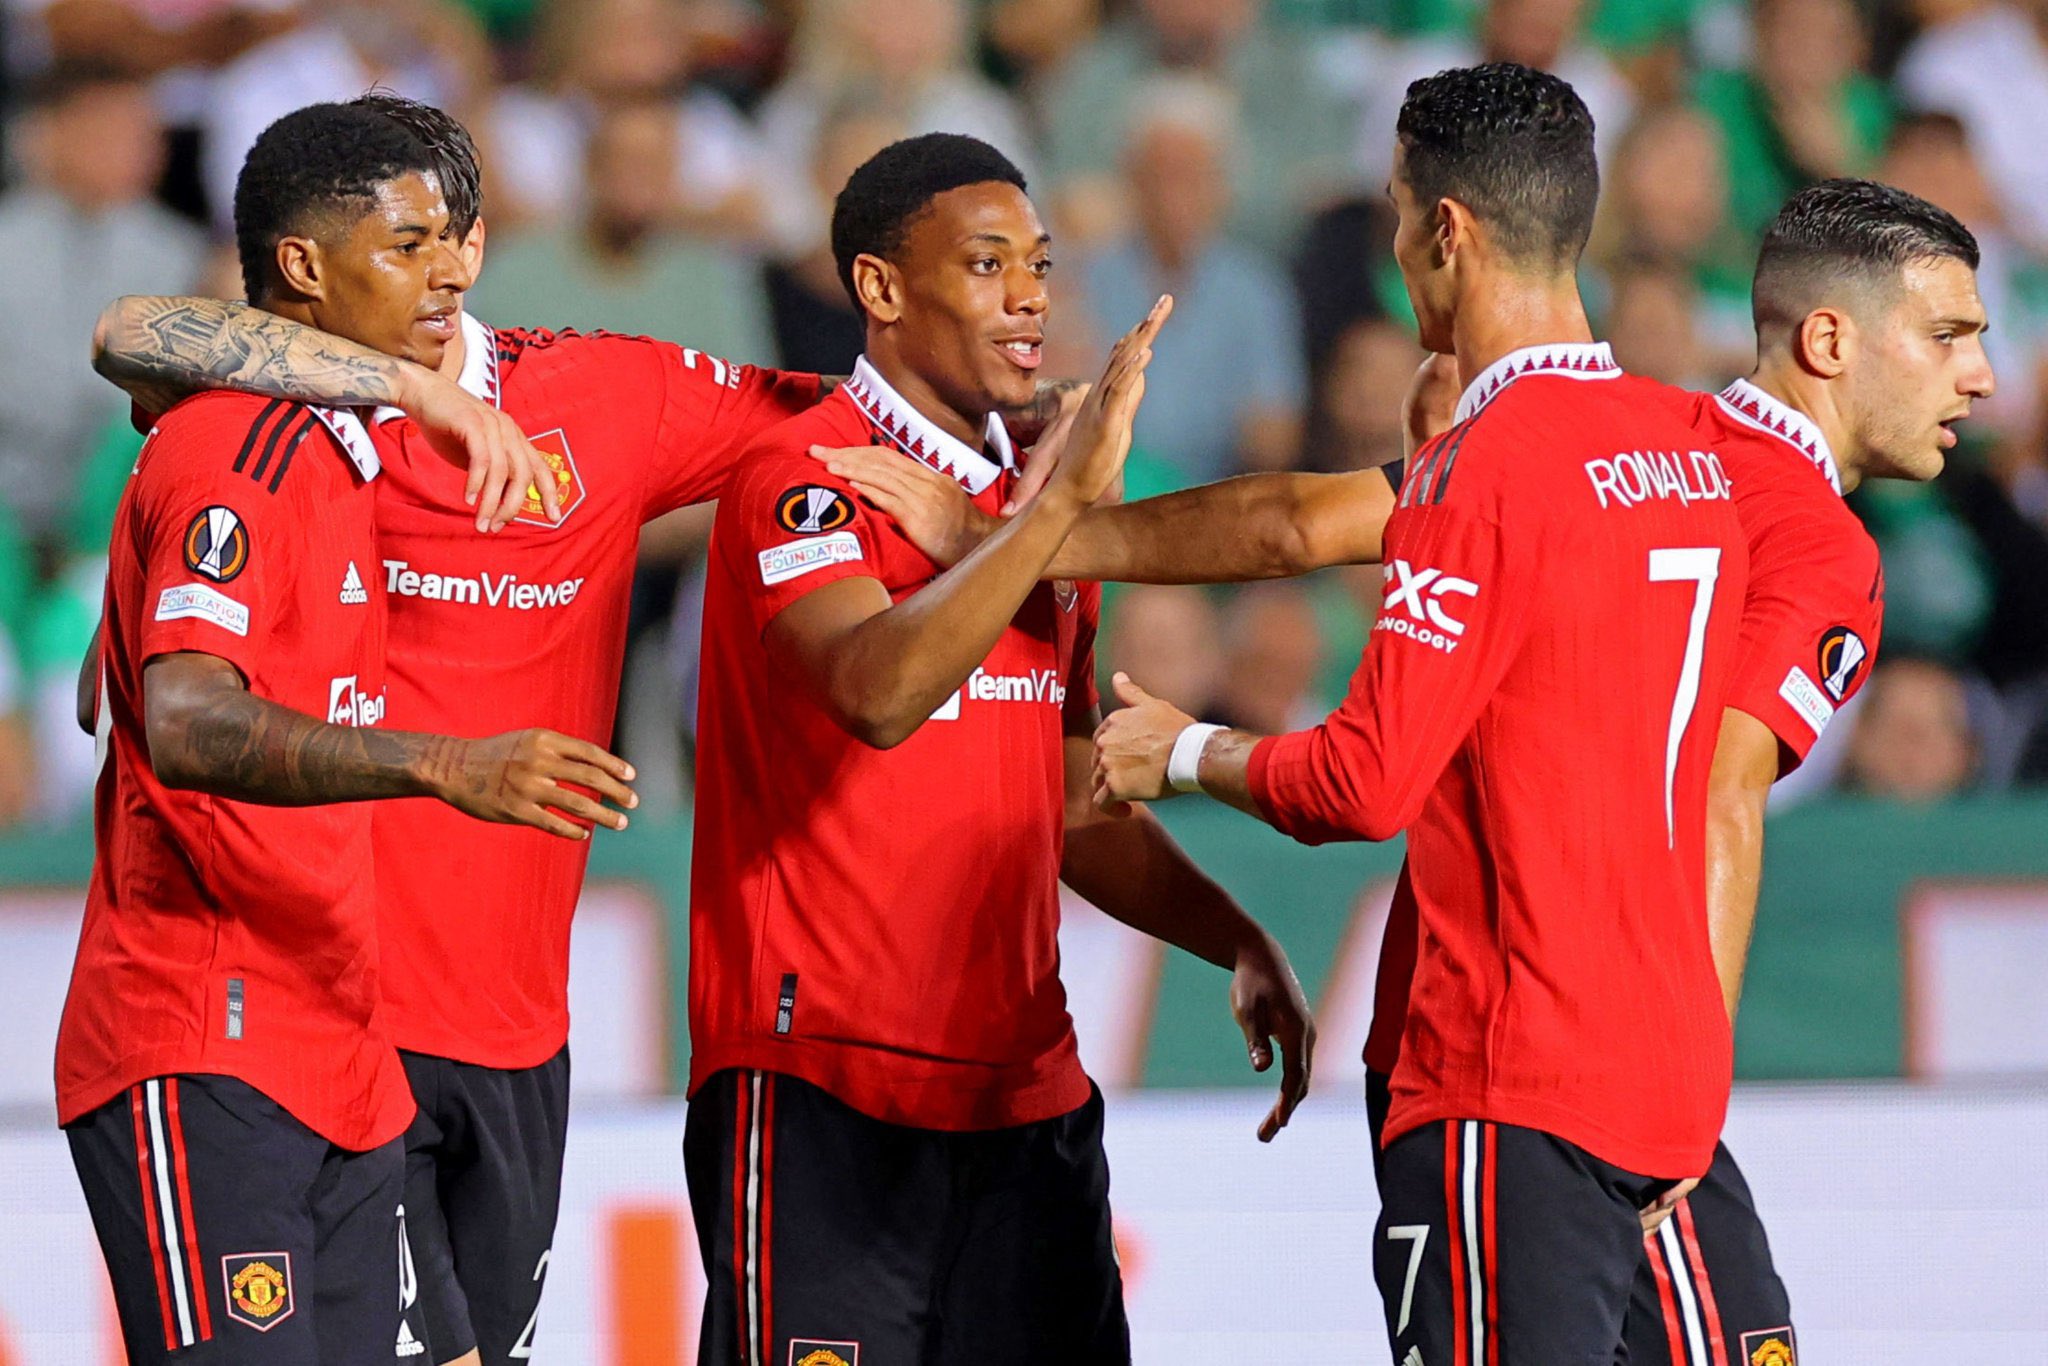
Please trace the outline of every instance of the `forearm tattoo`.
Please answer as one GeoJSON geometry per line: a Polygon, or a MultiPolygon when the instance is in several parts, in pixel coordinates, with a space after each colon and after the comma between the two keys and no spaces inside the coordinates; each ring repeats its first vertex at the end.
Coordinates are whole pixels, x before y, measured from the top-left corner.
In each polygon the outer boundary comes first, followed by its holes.
{"type": "Polygon", "coordinates": [[[244,691],[232,690],[194,709],[183,737],[194,785],[217,795],[271,805],[294,806],[422,795],[448,780],[462,779],[471,788],[487,781],[488,774],[465,774],[461,741],[447,737],[327,724],[244,691]]]}
{"type": "Polygon", "coordinates": [[[391,357],[243,303],[192,297],[136,297],[125,300],[107,334],[99,360],[100,372],[117,383],[165,386],[179,390],[223,388],[332,406],[359,406],[397,402],[400,364],[391,357]]]}

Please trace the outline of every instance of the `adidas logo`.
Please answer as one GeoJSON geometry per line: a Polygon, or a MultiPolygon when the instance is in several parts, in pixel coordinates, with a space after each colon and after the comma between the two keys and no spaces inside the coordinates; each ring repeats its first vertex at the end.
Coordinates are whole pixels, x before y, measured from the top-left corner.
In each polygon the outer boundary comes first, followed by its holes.
{"type": "Polygon", "coordinates": [[[401,1320],[395,1347],[396,1356],[402,1359],[423,1355],[426,1349],[424,1344],[417,1339],[406,1322],[401,1320]]]}
{"type": "Polygon", "coordinates": [[[344,605],[366,605],[369,596],[355,564],[352,560],[348,565],[339,597],[340,602],[344,605]]]}

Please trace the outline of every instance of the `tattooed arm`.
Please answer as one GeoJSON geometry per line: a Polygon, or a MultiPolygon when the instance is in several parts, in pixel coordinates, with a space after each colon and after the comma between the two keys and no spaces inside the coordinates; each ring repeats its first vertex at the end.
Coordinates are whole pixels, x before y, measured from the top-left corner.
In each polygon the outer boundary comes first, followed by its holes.
{"type": "Polygon", "coordinates": [[[562,784],[575,783],[626,809],[637,805],[631,765],[586,742],[537,727],[476,740],[328,724],[252,694],[232,663],[197,651],[156,656],[144,670],[145,726],[153,771],[165,786],[267,805],[297,806],[415,796],[435,797],[480,820],[529,825],[565,838],[586,839],[588,831],[563,815],[621,830],[628,821],[623,813],[562,784]]]}
{"type": "Polygon", "coordinates": [[[519,513],[529,489],[537,490],[549,520],[558,520],[555,483],[543,459],[508,416],[434,371],[248,305],[190,296],[123,296],[105,308],[94,329],[93,368],[152,413],[161,413],[184,397],[206,389],[228,389],[331,407],[393,406],[409,414],[443,457],[469,470],[466,501],[477,508],[479,530],[497,530],[519,513]]]}

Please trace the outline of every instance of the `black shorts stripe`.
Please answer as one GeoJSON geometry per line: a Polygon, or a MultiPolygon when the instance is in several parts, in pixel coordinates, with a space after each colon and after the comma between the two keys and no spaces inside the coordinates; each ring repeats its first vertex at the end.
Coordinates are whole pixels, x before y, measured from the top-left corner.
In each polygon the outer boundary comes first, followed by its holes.
{"type": "MultiPolygon", "coordinates": [[[[318,423],[317,417],[309,412],[304,419],[293,429],[280,454],[277,465],[268,484],[268,492],[274,494],[278,492],[296,450],[318,423]]],[[[263,475],[260,464],[254,476],[260,480],[263,475]]]]}
{"type": "Polygon", "coordinates": [[[285,399],[271,399],[253,421],[232,466],[233,472],[244,472],[250,455],[264,432],[266,426],[279,409],[285,406],[285,399]]]}

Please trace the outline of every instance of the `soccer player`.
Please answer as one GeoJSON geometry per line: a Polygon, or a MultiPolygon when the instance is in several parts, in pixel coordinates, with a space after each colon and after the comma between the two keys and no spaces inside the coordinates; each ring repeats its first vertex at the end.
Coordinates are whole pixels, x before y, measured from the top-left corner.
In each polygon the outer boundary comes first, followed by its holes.
{"type": "Polygon", "coordinates": [[[1732,1045],[1706,931],[1702,872],[1707,774],[1737,631],[1747,557],[1725,470],[1697,436],[1591,341],[1574,276],[1598,194],[1590,116],[1567,83],[1500,63],[1442,73],[1412,84],[1400,116],[1392,193],[1400,220],[1394,246],[1427,350],[1456,355],[1467,386],[1452,429],[1412,461],[1384,535],[1389,587],[1347,700],[1318,728],[1271,739],[1200,725],[1119,678],[1127,703],[1097,733],[1096,795],[1105,808],[1201,789],[1307,842],[1409,835],[1405,891],[1418,919],[1417,957],[1381,1151],[1382,1215],[1373,1255],[1396,1361],[1592,1362],[1614,1352],[1642,1251],[1639,1209],[1709,1166],[1728,1096],[1732,1045]]]}
{"type": "Polygon", "coordinates": [[[1130,1351],[1109,1219],[1100,1096],[1081,1069],[1057,968],[1058,881],[1110,914],[1233,972],[1232,1005],[1261,1071],[1279,1037],[1284,1084],[1260,1137],[1283,1125],[1306,1084],[1312,1028],[1280,949],[1151,821],[1105,821],[1089,806],[1094,644],[1099,598],[1093,586],[1038,581],[1067,530],[1119,471],[1165,301],[1117,347],[1041,494],[944,574],[806,452],[865,440],[944,472],[989,512],[1015,491],[1019,456],[999,413],[1030,399],[1047,317],[1050,243],[1012,163],[976,139],[935,133],[890,145],[852,175],[833,208],[832,241],[843,283],[867,319],[867,354],[834,396],[755,441],[720,501],[707,588],[692,900],[691,1098],[684,1152],[708,1285],[699,1359],[707,1363],[1002,1362],[1124,1363],[1130,1351]]]}
{"type": "MultiPolygon", "coordinates": [[[[99,366],[113,379],[161,403],[160,388],[223,386],[323,403],[377,406],[371,429],[386,467],[377,504],[381,580],[391,596],[391,714],[411,725],[483,731],[542,715],[593,743],[610,736],[619,690],[628,599],[640,525],[670,509],[715,498],[746,439],[812,404],[834,381],[737,365],[671,344],[629,337],[491,329],[460,310],[460,295],[484,259],[476,149],[459,123],[432,107],[377,94],[354,103],[392,119],[428,145],[450,199],[449,241],[458,245],[468,274],[436,299],[429,323],[446,337],[443,371],[461,382],[419,395],[391,356],[268,314],[198,298],[128,298],[111,305],[101,327],[99,366]],[[494,417],[531,436],[551,469],[500,536],[475,537],[468,525],[492,512],[482,475],[465,483],[428,446],[475,447],[493,472],[504,463],[494,417]]],[[[559,1203],[569,1084],[567,987],[569,926],[587,862],[583,850],[443,821],[424,803],[379,812],[373,831],[379,862],[386,1019],[421,1107],[408,1135],[407,1211],[434,1361],[509,1363],[530,1352],[559,1203]]],[[[1043,385],[1023,399],[1037,426],[1057,412],[1063,388],[1043,385]]]]}
{"type": "MultiPolygon", "coordinates": [[[[398,1057],[379,1019],[370,798],[430,797],[450,811],[582,837],[563,814],[616,826],[624,817],[557,785],[572,782],[629,805],[625,765],[590,744],[537,730],[477,741],[376,729],[385,718],[385,607],[371,504],[381,461],[354,415],[225,393],[179,402],[158,420],[123,498],[112,538],[99,684],[95,865],[56,1057],[58,1109],[109,1269],[129,1361],[382,1363],[406,1354],[402,1133],[415,1110],[398,1057]]],[[[339,106],[315,106],[279,120],[251,148],[237,186],[236,223],[249,295],[254,304],[432,367],[446,338],[419,320],[461,268],[441,236],[446,212],[426,149],[384,118],[339,106]]]]}

